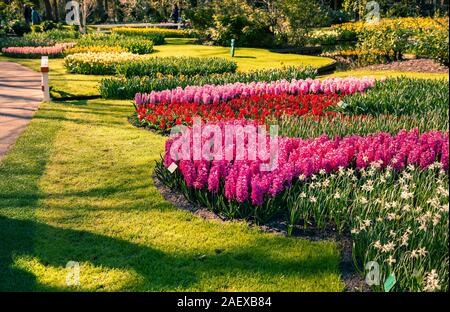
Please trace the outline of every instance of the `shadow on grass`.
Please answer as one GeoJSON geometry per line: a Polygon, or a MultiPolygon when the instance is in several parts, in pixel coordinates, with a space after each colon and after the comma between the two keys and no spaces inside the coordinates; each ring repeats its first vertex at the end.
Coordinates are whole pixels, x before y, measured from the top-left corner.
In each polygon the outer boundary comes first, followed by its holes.
{"type": "MultiPolygon", "coordinates": [[[[49,122],[38,121],[32,121],[38,124],[33,127],[39,131],[26,129],[6,156],[0,163],[0,256],[0,290],[20,290],[24,291],[34,289],[36,281],[33,275],[14,267],[12,262],[15,255],[22,254],[33,254],[35,239],[35,227],[33,221],[35,217],[34,209],[39,199],[42,195],[39,186],[39,181],[44,173],[51,153],[53,142],[59,129],[59,125],[49,122]],[[13,218],[29,220],[27,221],[18,221],[13,218]]],[[[36,116],[52,118],[60,117],[63,112],[49,111],[42,107],[36,114],[36,116]]]]}
{"type": "MultiPolygon", "coordinates": [[[[76,261],[82,263],[89,263],[97,267],[113,269],[132,269],[141,277],[137,283],[128,286],[134,289],[153,291],[166,291],[180,289],[195,285],[202,279],[208,277],[212,278],[225,275],[239,275],[243,273],[260,273],[266,276],[295,275],[299,278],[313,277],[322,274],[337,273],[333,265],[336,260],[328,255],[318,255],[312,258],[297,260],[289,260],[275,259],[268,257],[266,249],[268,244],[273,244],[274,239],[284,239],[262,237],[252,242],[252,247],[247,245],[237,248],[227,250],[222,253],[213,253],[204,255],[188,253],[166,253],[151,247],[136,244],[120,239],[78,230],[60,228],[28,220],[22,220],[0,217],[0,237],[5,238],[1,248],[2,277],[0,284],[0,291],[59,290],[71,290],[54,288],[39,284],[32,274],[14,267],[14,257],[22,256],[37,258],[43,265],[64,269],[68,261],[76,261]],[[39,233],[39,249],[33,250],[31,240],[39,233]]],[[[100,284],[97,290],[101,290],[104,286],[100,284]]],[[[226,288],[234,285],[222,285],[226,288]]]]}

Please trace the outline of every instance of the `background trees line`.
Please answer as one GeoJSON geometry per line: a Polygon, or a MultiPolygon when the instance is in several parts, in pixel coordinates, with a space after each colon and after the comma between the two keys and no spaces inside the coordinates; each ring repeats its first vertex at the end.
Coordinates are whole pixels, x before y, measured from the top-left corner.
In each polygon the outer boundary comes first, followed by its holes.
{"type": "MultiPolygon", "coordinates": [[[[367,5],[371,0],[78,0],[82,13],[82,22],[86,18],[88,23],[123,22],[151,22],[156,23],[169,21],[173,6],[175,2],[182,10],[182,19],[186,22],[199,34],[199,38],[210,40],[217,44],[228,45],[230,38],[235,38],[240,46],[276,46],[287,45],[304,46],[306,35],[310,29],[364,18],[367,13],[367,5]]],[[[378,0],[380,17],[427,16],[448,14],[448,0],[378,0]]],[[[23,19],[23,5],[27,4],[35,6],[45,19],[57,22],[64,22],[66,13],[65,7],[68,0],[0,0],[0,21],[23,19]]]]}
{"type": "MultiPolygon", "coordinates": [[[[209,24],[207,11],[222,6],[228,7],[230,2],[238,2],[244,6],[248,6],[256,10],[262,10],[270,14],[269,19],[273,17],[278,8],[285,7],[294,8],[294,14],[298,14],[305,9],[320,8],[328,19],[360,19],[366,14],[366,5],[371,0],[241,0],[237,1],[223,0],[77,0],[81,4],[85,1],[88,6],[93,8],[93,13],[90,17],[90,22],[125,22],[129,21],[160,22],[169,19],[173,3],[177,3],[183,10],[184,17],[198,16],[205,15],[203,19],[195,20],[202,26],[209,24]]],[[[398,1],[388,0],[376,0],[380,5],[380,10],[383,16],[399,16],[432,15],[438,12],[448,12],[448,0],[402,0],[398,1]]],[[[25,4],[31,4],[38,8],[45,18],[56,22],[65,20],[65,4],[70,0],[0,0],[0,11],[4,5],[14,5],[19,8],[25,4]]]]}

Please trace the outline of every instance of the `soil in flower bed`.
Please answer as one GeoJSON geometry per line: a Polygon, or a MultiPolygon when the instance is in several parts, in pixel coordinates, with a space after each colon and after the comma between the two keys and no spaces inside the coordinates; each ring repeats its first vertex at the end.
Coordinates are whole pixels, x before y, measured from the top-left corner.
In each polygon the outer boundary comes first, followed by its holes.
{"type": "Polygon", "coordinates": [[[449,74],[449,68],[438,63],[430,59],[414,59],[410,60],[400,61],[384,64],[376,64],[358,68],[364,70],[371,70],[375,71],[382,70],[389,70],[407,72],[419,72],[434,73],[438,73],[449,74]]]}
{"type": "MultiPolygon", "coordinates": [[[[295,227],[292,237],[311,240],[311,241],[332,240],[336,242],[341,252],[341,260],[339,266],[342,275],[342,279],[345,285],[344,292],[370,292],[371,290],[365,282],[363,277],[356,271],[353,263],[352,250],[352,238],[348,235],[340,235],[331,223],[323,230],[317,228],[308,223],[308,228],[304,229],[301,225],[295,227]]],[[[207,220],[215,220],[221,222],[227,222],[227,219],[203,207],[200,207],[190,202],[180,193],[175,190],[171,189],[165,185],[154,175],[152,176],[156,189],[160,192],[164,199],[176,207],[190,212],[197,216],[207,220]]],[[[279,235],[287,236],[287,223],[281,220],[274,220],[264,225],[258,225],[249,221],[245,221],[252,227],[256,227],[262,231],[279,235]]],[[[216,253],[220,253],[222,250],[216,250],[216,253]]],[[[132,123],[131,119],[128,120],[132,123]]]]}

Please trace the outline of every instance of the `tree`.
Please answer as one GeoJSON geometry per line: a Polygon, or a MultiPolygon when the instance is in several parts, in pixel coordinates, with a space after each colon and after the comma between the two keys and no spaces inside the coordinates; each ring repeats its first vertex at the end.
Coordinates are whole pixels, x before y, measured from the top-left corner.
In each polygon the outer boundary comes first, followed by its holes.
{"type": "Polygon", "coordinates": [[[47,19],[53,19],[52,11],[52,7],[50,3],[50,0],[42,0],[44,1],[45,11],[45,15],[47,19]]]}
{"type": "Polygon", "coordinates": [[[310,28],[315,27],[324,23],[326,18],[325,14],[321,10],[320,6],[313,0],[283,0],[278,2],[279,9],[282,14],[282,18],[285,22],[284,28],[288,27],[288,31],[284,31],[287,33],[289,42],[296,45],[303,45],[305,42],[306,36],[310,28]]]}
{"type": "Polygon", "coordinates": [[[53,5],[54,21],[57,22],[59,21],[59,13],[58,4],[58,0],[53,0],[53,5]]]}
{"type": "Polygon", "coordinates": [[[104,0],[96,0],[96,4],[95,13],[96,17],[99,21],[104,22],[107,20],[108,16],[106,11],[105,10],[104,0]]]}
{"type": "Polygon", "coordinates": [[[80,10],[81,18],[80,22],[81,22],[80,28],[81,32],[86,33],[87,27],[86,28],[88,18],[95,10],[96,0],[82,0],[80,4],[80,10]]]}

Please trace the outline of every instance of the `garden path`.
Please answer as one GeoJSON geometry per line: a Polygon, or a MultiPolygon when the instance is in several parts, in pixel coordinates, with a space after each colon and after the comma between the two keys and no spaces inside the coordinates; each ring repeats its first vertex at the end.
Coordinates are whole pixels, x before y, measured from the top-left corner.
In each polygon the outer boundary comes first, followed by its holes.
{"type": "Polygon", "coordinates": [[[0,62],[0,160],[7,152],[11,146],[15,142],[17,138],[26,127],[36,111],[42,99],[41,82],[41,78],[40,74],[30,69],[16,63],[8,62],[0,62]]]}

